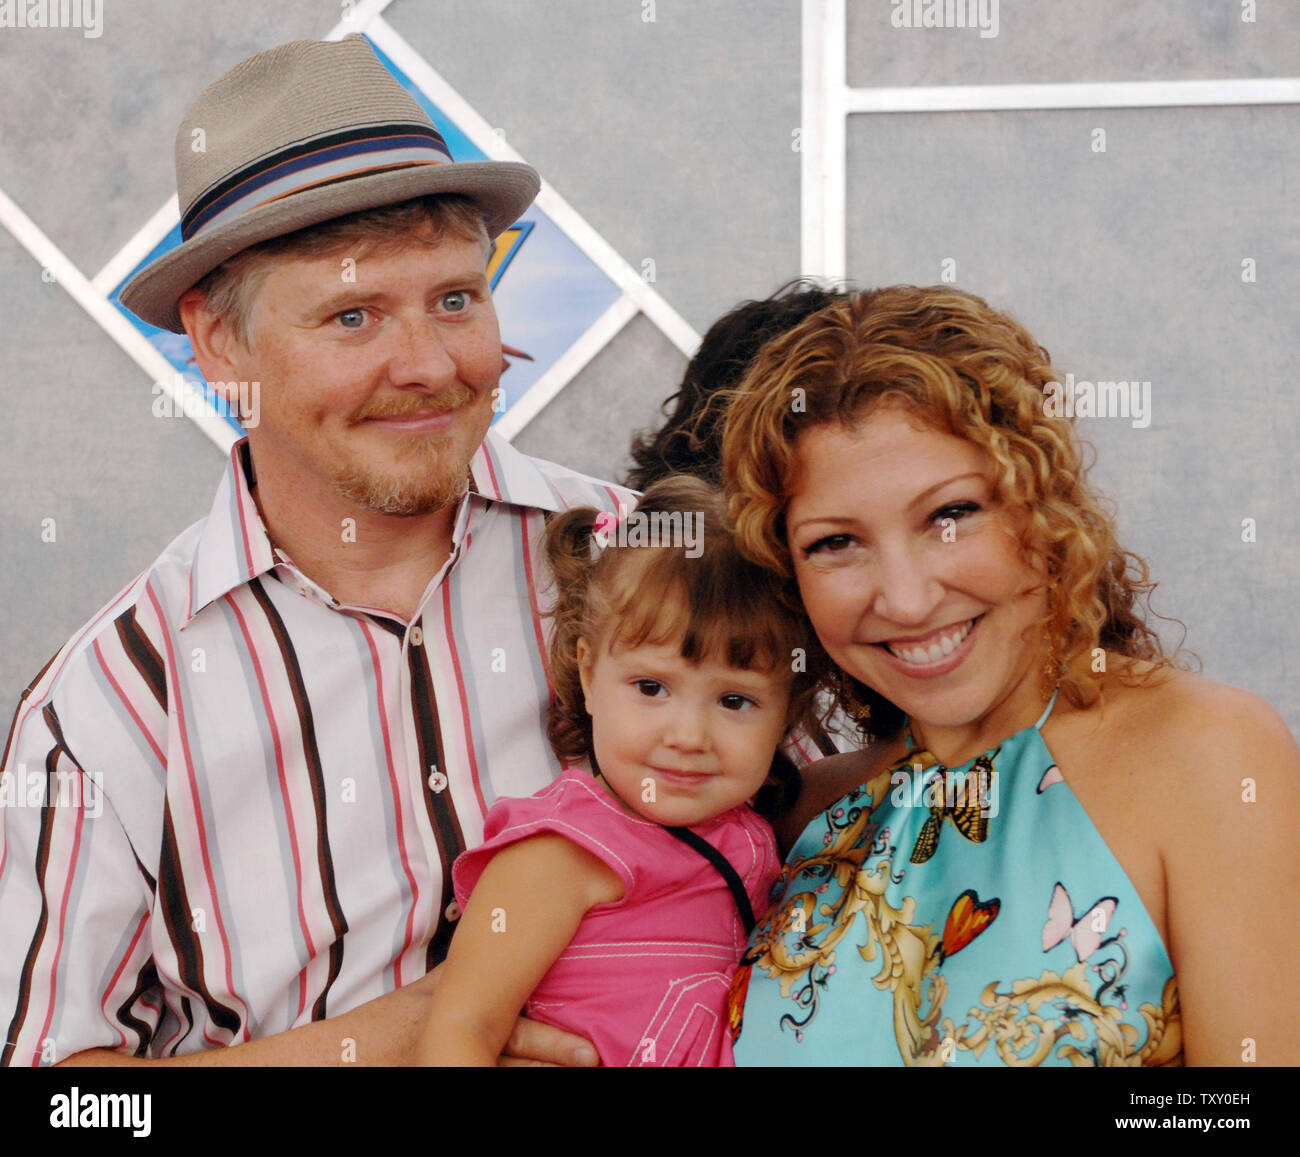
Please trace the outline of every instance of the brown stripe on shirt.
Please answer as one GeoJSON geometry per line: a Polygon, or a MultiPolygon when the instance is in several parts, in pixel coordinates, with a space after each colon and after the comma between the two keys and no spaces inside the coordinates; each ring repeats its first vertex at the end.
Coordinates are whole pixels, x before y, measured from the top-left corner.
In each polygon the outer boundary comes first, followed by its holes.
{"type": "Polygon", "coordinates": [[[164,712],[168,709],[168,699],[165,666],[162,658],[137,621],[137,607],[133,605],[115,619],[114,624],[124,651],[164,712]]]}
{"type": "Polygon", "coordinates": [[[161,888],[161,908],[168,935],[177,952],[180,981],[203,1000],[210,1021],[235,1036],[243,1023],[238,1013],[215,999],[208,990],[203,978],[203,959],[201,943],[192,926],[191,908],[187,896],[182,863],[176,840],[170,799],[164,811],[163,838],[159,864],[158,882],[161,888]]]}
{"type": "Polygon", "coordinates": [[[437,842],[441,869],[441,891],[437,916],[437,929],[426,950],[426,966],[431,969],[445,958],[455,926],[443,915],[454,897],[451,868],[456,858],[465,848],[465,841],[452,803],[450,790],[434,791],[427,779],[434,769],[443,771],[445,763],[433,685],[425,658],[425,648],[411,646],[407,651],[415,726],[421,761],[424,804],[437,842]]]}
{"type": "Polygon", "coordinates": [[[312,797],[316,830],[316,857],[323,898],[334,936],[329,948],[329,961],[326,982],[313,1004],[313,1020],[325,1019],[327,996],[343,965],[343,939],[348,929],[337,884],[328,834],[327,796],[316,738],[313,716],[299,659],[283,620],[260,582],[252,582],[250,590],[264,615],[284,661],[285,673],[292,695],[303,743],[303,755],[312,797]]]}

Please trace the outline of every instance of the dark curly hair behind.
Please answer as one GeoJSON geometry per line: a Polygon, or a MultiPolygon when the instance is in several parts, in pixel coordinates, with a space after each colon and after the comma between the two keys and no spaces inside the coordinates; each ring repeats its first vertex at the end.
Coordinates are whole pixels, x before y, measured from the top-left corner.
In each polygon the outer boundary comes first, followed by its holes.
{"type": "Polygon", "coordinates": [[[635,465],[625,484],[633,490],[645,490],[651,483],[674,474],[691,474],[721,486],[722,426],[726,400],[718,392],[735,387],[764,344],[845,296],[842,292],[825,289],[810,281],[796,280],[785,284],[767,299],[744,301],[712,325],[688,364],[679,389],[660,408],[669,417],[662,428],[637,435],[630,450],[635,465]]]}

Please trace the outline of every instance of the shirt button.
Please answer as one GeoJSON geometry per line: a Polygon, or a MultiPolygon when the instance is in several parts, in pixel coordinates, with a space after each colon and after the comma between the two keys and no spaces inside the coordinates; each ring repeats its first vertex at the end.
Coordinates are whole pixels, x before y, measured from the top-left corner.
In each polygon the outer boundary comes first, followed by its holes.
{"type": "Polygon", "coordinates": [[[409,637],[410,644],[417,647],[422,645],[423,637],[423,633],[421,628],[418,624],[410,628],[409,637]]]}
{"type": "Polygon", "coordinates": [[[462,914],[462,910],[456,901],[453,900],[446,908],[444,914],[448,921],[455,921],[459,919],[462,914]]]}
{"type": "Polygon", "coordinates": [[[444,773],[436,769],[434,769],[429,776],[427,781],[430,788],[436,793],[440,793],[447,787],[448,781],[444,773]]]}

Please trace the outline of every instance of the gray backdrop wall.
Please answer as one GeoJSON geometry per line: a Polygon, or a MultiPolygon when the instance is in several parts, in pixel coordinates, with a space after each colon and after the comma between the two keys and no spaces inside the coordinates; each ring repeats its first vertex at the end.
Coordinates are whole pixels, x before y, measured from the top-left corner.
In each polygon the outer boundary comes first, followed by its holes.
{"type": "MultiPolygon", "coordinates": [[[[1294,371],[1300,267],[1294,212],[1300,112],[1275,106],[853,116],[848,123],[848,273],[861,284],[938,283],[948,261],[958,283],[1016,314],[1077,378],[1150,380],[1153,419],[1145,429],[1114,418],[1083,423],[1098,452],[1097,480],[1117,501],[1125,543],[1150,559],[1161,584],[1156,607],[1183,620],[1208,675],[1265,695],[1300,732],[1300,620],[1292,602],[1300,567],[1300,499],[1293,466],[1300,428],[1294,371]],[[1255,259],[1256,281],[1242,281],[1243,259],[1255,259]],[[1106,152],[1094,151],[1094,129],[1105,128],[1106,152]],[[1248,517],[1257,541],[1242,541],[1248,517]]],[[[634,267],[654,259],[658,291],[699,331],[742,298],[762,296],[800,272],[800,161],[790,142],[800,122],[800,6],[797,0],[475,0],[395,0],[383,14],[634,267]]],[[[0,580],[5,592],[0,691],[11,703],[65,638],[141,570],[182,527],[205,514],[224,461],[191,422],[150,419],[150,380],[4,229],[0,229],[0,383],[4,400],[0,580]],[[41,541],[44,518],[56,519],[57,541],[41,541]]],[[[323,36],[341,16],[338,2],[104,0],[102,36],[91,40],[72,30],[0,29],[0,186],[87,276],[97,272],[172,192],[171,141],[181,111],[203,85],[244,57],[286,39],[323,36]]],[[[997,38],[959,29],[894,29],[889,0],[848,0],[848,81],[854,87],[1300,76],[1300,4],[1260,0],[1254,23],[1243,22],[1240,0],[1093,0],[1088,5],[1002,0],[997,38]]],[[[652,323],[638,316],[515,440],[524,450],[609,477],[623,476],[628,439],[675,386],[685,359],[652,323]]]]}

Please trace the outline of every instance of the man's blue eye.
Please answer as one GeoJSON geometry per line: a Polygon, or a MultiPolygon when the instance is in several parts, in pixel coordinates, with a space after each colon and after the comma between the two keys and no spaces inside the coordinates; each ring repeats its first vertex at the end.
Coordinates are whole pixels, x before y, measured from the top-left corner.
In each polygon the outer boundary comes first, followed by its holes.
{"type": "Polygon", "coordinates": [[[358,328],[364,324],[365,316],[364,311],[360,309],[354,309],[343,312],[337,315],[337,319],[344,328],[358,328]]]}
{"type": "Polygon", "coordinates": [[[443,299],[443,306],[449,312],[461,312],[468,308],[469,302],[469,295],[463,291],[454,291],[444,295],[443,299]]]}

